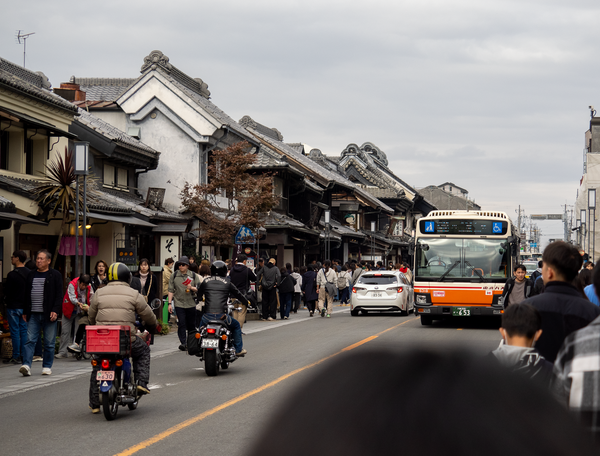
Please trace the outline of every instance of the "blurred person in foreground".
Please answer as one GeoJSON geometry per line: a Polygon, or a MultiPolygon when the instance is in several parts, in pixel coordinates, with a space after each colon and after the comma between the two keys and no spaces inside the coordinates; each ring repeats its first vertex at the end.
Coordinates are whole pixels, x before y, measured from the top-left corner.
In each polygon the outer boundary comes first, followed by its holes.
{"type": "Polygon", "coordinates": [[[247,454],[251,456],[327,456],[336,455],[353,456],[399,454],[405,456],[483,455],[490,456],[525,455],[554,456],[599,454],[593,440],[573,417],[544,388],[487,360],[463,350],[436,352],[417,349],[403,352],[369,351],[342,354],[329,361],[306,382],[312,385],[337,385],[332,389],[298,389],[282,402],[263,428],[262,432],[247,454]],[[272,433],[274,426],[283,422],[311,423],[316,415],[327,424],[327,431],[314,434],[309,438],[291,426],[281,427],[281,432],[272,433]],[[419,430],[415,438],[415,424],[419,430]]]}
{"type": "MultiPolygon", "coordinates": [[[[554,366],[555,380],[553,384],[553,389],[556,394],[596,437],[600,443],[600,316],[585,327],[572,333],[566,338],[562,347],[557,356],[554,366]]],[[[593,283],[596,290],[600,289],[600,268],[594,268],[593,283]]]]}
{"type": "Polygon", "coordinates": [[[594,305],[586,298],[582,296],[572,284],[582,265],[582,257],[574,246],[563,241],[557,241],[548,245],[543,252],[543,258],[542,275],[545,287],[544,293],[532,297],[524,301],[540,311],[542,318],[542,333],[536,344],[536,348],[544,358],[553,363],[559,350],[567,336],[573,332],[586,326],[600,314],[600,307],[594,305]]]}
{"type": "Polygon", "coordinates": [[[499,347],[490,354],[498,363],[514,372],[531,379],[549,388],[552,377],[552,364],[546,360],[532,347],[542,334],[542,320],[539,311],[528,304],[521,303],[509,306],[502,315],[502,325],[499,329],[503,339],[499,347]]]}

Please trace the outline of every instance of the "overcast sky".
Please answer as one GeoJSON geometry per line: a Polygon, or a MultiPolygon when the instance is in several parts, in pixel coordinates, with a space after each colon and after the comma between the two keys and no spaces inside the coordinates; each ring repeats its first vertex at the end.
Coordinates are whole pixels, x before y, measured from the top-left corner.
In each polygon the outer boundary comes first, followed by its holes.
{"type": "MultiPolygon", "coordinates": [[[[45,73],[56,88],[72,76],[82,77],[137,77],[144,57],[157,48],[169,57],[171,63],[192,77],[201,77],[209,86],[213,102],[238,121],[244,114],[281,131],[286,142],[303,142],[336,156],[350,143],[373,142],[387,154],[392,171],[416,188],[448,181],[466,189],[483,209],[504,210],[514,219],[519,205],[528,213],[562,213],[564,203],[573,205],[582,173],[584,133],[589,127],[589,105],[599,104],[596,75],[600,74],[600,41],[597,37],[600,2],[596,0],[453,0],[333,1],[329,0],[275,1],[221,1],[217,2],[136,0],[92,2],[29,0],[3,4],[0,16],[0,56],[22,65],[24,48],[16,43],[16,30],[36,33],[27,40],[27,68],[45,73]]],[[[562,237],[562,223],[540,222],[545,239],[562,237]]]]}

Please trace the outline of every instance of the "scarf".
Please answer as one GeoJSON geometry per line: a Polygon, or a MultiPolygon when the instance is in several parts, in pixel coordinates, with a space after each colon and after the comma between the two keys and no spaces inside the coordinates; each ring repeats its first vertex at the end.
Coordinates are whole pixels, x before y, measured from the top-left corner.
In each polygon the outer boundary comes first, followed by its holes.
{"type": "Polygon", "coordinates": [[[145,286],[145,284],[148,277],[149,272],[145,274],[140,272],[139,275],[140,275],[140,279],[142,290],[145,286]]]}

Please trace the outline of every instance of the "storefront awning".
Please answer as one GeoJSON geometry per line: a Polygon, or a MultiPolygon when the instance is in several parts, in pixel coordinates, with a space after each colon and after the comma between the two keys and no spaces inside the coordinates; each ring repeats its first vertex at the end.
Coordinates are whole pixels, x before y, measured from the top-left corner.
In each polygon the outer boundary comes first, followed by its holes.
{"type": "Polygon", "coordinates": [[[64,137],[75,140],[79,138],[76,135],[60,129],[53,125],[35,118],[23,113],[9,109],[5,107],[0,107],[0,120],[5,121],[11,121],[23,123],[26,128],[35,129],[46,130],[47,136],[64,137]]]}
{"type": "Polygon", "coordinates": [[[183,233],[186,231],[187,227],[187,223],[185,224],[160,224],[156,226],[152,229],[153,232],[170,233],[183,233]]]}
{"type": "Polygon", "coordinates": [[[0,212],[0,219],[11,220],[18,223],[25,223],[41,225],[46,226],[49,224],[39,220],[34,219],[14,213],[4,212],[0,212]]]}
{"type": "Polygon", "coordinates": [[[109,221],[126,224],[127,225],[132,225],[150,227],[155,228],[157,225],[151,223],[132,216],[124,215],[122,216],[103,214],[91,212],[87,212],[87,218],[92,218],[109,221]]]}

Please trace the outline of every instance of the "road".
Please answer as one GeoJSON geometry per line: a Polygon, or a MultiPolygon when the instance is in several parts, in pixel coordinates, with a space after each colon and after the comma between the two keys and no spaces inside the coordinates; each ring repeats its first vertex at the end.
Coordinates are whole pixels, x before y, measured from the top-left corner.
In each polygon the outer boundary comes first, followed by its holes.
{"type": "MultiPolygon", "coordinates": [[[[41,365],[34,363],[32,378],[19,377],[17,365],[0,367],[0,414],[3,454],[119,455],[132,454],[158,455],[177,454],[244,455],[253,439],[264,429],[266,419],[290,392],[303,388],[318,388],[311,379],[318,369],[340,356],[348,356],[363,350],[407,350],[419,345],[440,348],[457,347],[484,355],[499,344],[498,323],[467,318],[450,322],[437,322],[425,328],[416,317],[388,314],[351,317],[347,307],[336,307],[332,318],[309,317],[302,309],[288,321],[263,322],[251,320],[244,328],[244,344],[249,354],[215,377],[207,378],[198,359],[177,350],[178,341],[174,333],[157,339],[151,366],[151,395],[143,398],[135,412],[121,407],[116,421],[107,422],[102,414],[93,415],[88,408],[89,361],[55,360],[52,377],[41,377],[41,365]]],[[[307,431],[302,423],[286,423],[301,432],[307,431]]]]}

